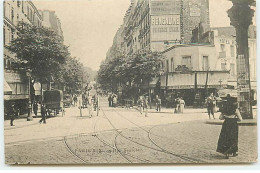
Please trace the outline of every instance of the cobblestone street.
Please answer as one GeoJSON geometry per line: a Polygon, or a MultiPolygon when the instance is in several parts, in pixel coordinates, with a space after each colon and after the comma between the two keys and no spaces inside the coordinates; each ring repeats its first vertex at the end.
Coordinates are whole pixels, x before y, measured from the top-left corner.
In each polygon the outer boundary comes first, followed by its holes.
{"type": "Polygon", "coordinates": [[[47,124],[41,124],[37,123],[38,118],[29,123],[23,119],[17,120],[17,126],[10,128],[6,121],[5,134],[5,151],[6,155],[5,159],[7,164],[98,164],[102,163],[106,164],[111,163],[119,164],[138,163],[146,164],[157,163],[184,163],[188,164],[201,163],[248,163],[255,162],[257,158],[257,126],[239,126],[239,155],[236,157],[231,157],[227,160],[224,156],[216,152],[218,137],[221,129],[221,125],[206,124],[208,117],[204,109],[186,109],[184,114],[173,114],[171,109],[163,109],[161,113],[157,113],[153,110],[149,110],[148,117],[144,117],[136,109],[110,108],[106,107],[107,102],[102,102],[100,115],[89,118],[87,109],[83,109],[83,117],[80,118],[79,109],[75,107],[67,109],[64,117],[58,117],[47,119],[47,124]]]}

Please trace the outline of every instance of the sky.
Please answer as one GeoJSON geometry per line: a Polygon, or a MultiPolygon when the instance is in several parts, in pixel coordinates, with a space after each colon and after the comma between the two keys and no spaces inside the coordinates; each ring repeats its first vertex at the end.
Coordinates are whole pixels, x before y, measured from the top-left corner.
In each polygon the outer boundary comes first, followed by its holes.
{"type": "MultiPolygon", "coordinates": [[[[101,61],[105,59],[107,51],[112,45],[114,36],[117,30],[123,22],[124,15],[130,4],[130,0],[32,0],[38,9],[54,10],[61,22],[65,44],[68,45],[72,56],[74,56],[81,61],[84,65],[98,71],[101,61]]],[[[215,27],[230,26],[230,21],[226,12],[233,4],[227,0],[209,0],[210,4],[210,17],[211,27],[215,27]]]]}

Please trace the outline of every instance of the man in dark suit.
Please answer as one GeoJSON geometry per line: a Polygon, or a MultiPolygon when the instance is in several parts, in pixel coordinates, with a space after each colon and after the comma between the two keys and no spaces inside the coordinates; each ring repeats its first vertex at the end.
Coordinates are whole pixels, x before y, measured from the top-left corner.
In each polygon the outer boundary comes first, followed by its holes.
{"type": "Polygon", "coordinates": [[[42,104],[41,107],[41,113],[42,119],[38,122],[41,123],[43,122],[45,125],[46,123],[46,108],[44,104],[42,104]]]}

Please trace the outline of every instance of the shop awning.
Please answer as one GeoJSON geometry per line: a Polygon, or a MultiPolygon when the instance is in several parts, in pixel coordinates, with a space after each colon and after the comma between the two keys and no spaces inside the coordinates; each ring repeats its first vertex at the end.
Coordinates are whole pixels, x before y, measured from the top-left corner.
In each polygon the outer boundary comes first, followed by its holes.
{"type": "Polygon", "coordinates": [[[11,95],[12,94],[12,90],[8,83],[7,83],[5,79],[4,80],[4,95],[11,95]]]}
{"type": "MultiPolygon", "coordinates": [[[[166,87],[166,80],[167,82],[167,88],[170,89],[190,89],[195,88],[195,72],[190,72],[192,73],[172,73],[168,75],[168,79],[167,81],[166,76],[161,76],[161,87],[164,88],[166,87]]],[[[210,88],[220,88],[220,86],[226,86],[228,82],[227,81],[229,74],[228,72],[214,71],[213,72],[209,72],[208,75],[207,87],[210,88]]],[[[197,88],[205,88],[206,81],[207,77],[207,72],[197,72],[197,88]]]]}

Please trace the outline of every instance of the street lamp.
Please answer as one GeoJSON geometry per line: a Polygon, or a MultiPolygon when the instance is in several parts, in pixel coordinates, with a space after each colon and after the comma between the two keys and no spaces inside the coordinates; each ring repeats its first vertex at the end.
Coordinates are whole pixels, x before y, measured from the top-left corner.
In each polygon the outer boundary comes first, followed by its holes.
{"type": "Polygon", "coordinates": [[[32,114],[32,110],[31,95],[31,72],[32,72],[29,68],[26,72],[26,76],[27,76],[29,81],[28,82],[28,112],[27,121],[32,121],[33,119],[32,114]]]}

